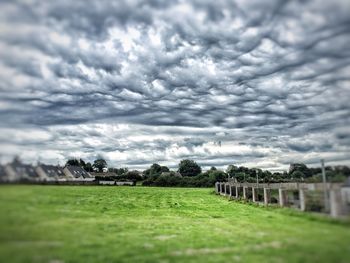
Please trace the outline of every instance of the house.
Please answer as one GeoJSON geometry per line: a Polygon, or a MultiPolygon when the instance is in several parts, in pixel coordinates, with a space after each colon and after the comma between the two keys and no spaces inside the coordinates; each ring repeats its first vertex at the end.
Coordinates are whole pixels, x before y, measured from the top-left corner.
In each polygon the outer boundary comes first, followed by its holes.
{"type": "Polygon", "coordinates": [[[4,171],[4,166],[0,165],[0,182],[4,182],[6,178],[5,169],[4,171]]]}
{"type": "Polygon", "coordinates": [[[90,174],[80,167],[78,166],[66,166],[63,170],[64,174],[69,178],[70,178],[74,180],[78,180],[91,181],[95,179],[90,175],[90,174]]]}
{"type": "Polygon", "coordinates": [[[5,181],[9,182],[22,181],[22,180],[27,181],[37,181],[40,179],[33,166],[29,164],[24,164],[17,160],[12,161],[14,162],[5,165],[4,169],[5,173],[5,181]]]}
{"type": "Polygon", "coordinates": [[[36,172],[41,180],[47,181],[66,180],[66,176],[61,167],[52,165],[39,164],[35,169],[36,172]]]}

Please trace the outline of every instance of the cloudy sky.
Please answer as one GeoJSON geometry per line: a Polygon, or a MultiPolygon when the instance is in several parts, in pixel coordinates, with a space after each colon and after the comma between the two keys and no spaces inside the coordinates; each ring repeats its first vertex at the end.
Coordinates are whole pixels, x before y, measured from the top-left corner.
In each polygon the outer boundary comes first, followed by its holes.
{"type": "Polygon", "coordinates": [[[212,165],[224,168],[229,164],[234,164],[273,170],[286,169],[291,162],[300,161],[310,165],[318,165],[320,157],[330,164],[350,164],[350,1],[284,1],[211,0],[87,1],[1,0],[0,5],[0,146],[1,162],[6,162],[16,155],[28,162],[64,163],[67,158],[76,157],[91,161],[100,156],[105,157],[111,167],[125,166],[142,169],[155,162],[175,168],[180,159],[193,158],[205,168],[212,165]]]}

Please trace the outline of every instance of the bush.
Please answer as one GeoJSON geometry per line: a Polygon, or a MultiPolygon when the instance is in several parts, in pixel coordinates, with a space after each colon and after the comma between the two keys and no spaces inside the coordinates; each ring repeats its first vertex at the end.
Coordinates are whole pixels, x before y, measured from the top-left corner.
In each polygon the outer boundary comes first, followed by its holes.
{"type": "Polygon", "coordinates": [[[211,173],[207,172],[206,173],[202,173],[196,176],[183,176],[185,177],[176,176],[175,173],[168,173],[164,175],[158,176],[152,176],[143,181],[142,186],[152,186],[175,187],[213,187],[217,181],[222,181],[226,180],[226,175],[224,180],[221,171],[216,170],[211,173]]]}
{"type": "Polygon", "coordinates": [[[95,180],[98,181],[102,180],[107,181],[132,181],[134,182],[143,180],[141,174],[137,171],[128,171],[127,173],[120,175],[115,175],[107,176],[99,175],[95,176],[95,180]]]}
{"type": "Polygon", "coordinates": [[[123,178],[128,179],[134,181],[140,181],[142,180],[142,176],[141,175],[138,171],[134,170],[135,171],[128,171],[127,173],[117,177],[119,178],[123,178]]]}

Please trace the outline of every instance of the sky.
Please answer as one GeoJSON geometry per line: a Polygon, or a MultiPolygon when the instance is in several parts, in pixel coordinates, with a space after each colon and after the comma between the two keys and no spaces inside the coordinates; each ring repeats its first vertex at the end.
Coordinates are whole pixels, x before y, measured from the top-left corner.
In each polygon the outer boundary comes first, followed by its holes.
{"type": "Polygon", "coordinates": [[[288,169],[290,163],[303,162],[310,166],[318,166],[322,157],[329,164],[350,164],[350,1],[315,1],[179,0],[119,1],[65,0],[55,1],[33,0],[0,0],[0,162],[9,162],[16,155],[26,162],[64,163],[69,158],[81,158],[88,162],[100,157],[106,159],[110,167],[128,167],[132,169],[143,169],[156,162],[175,169],[181,159],[194,159],[205,169],[212,166],[225,169],[229,164],[241,165],[276,171],[288,169]]]}

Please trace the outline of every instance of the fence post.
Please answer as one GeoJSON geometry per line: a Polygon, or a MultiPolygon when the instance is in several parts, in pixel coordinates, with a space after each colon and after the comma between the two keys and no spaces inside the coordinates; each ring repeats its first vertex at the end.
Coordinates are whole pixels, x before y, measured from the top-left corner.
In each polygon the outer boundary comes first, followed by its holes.
{"type": "Polygon", "coordinates": [[[286,202],[285,197],[285,189],[279,188],[279,204],[281,207],[285,206],[286,202]]]}
{"type": "Polygon", "coordinates": [[[342,213],[342,201],[341,194],[339,190],[338,191],[333,189],[334,190],[330,190],[330,208],[331,216],[334,217],[339,217],[342,213]]]}
{"type": "Polygon", "coordinates": [[[306,207],[305,200],[305,190],[303,189],[299,189],[299,193],[300,209],[301,211],[305,211],[306,207]]]}
{"type": "Polygon", "coordinates": [[[255,202],[257,201],[256,190],[256,188],[252,187],[252,201],[255,202]]]}
{"type": "Polygon", "coordinates": [[[262,189],[264,190],[264,204],[267,205],[270,203],[270,190],[271,189],[267,188],[262,189]]]}

